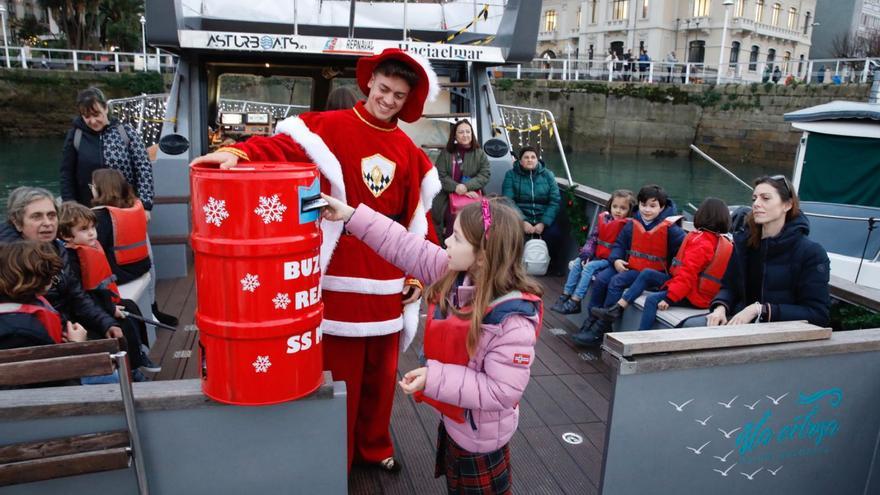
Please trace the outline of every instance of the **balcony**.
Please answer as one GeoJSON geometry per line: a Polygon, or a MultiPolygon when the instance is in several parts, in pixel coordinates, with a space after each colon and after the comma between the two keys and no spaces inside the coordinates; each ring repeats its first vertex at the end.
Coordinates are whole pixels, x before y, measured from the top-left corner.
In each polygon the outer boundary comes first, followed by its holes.
{"type": "Polygon", "coordinates": [[[538,37],[538,41],[556,41],[558,35],[556,30],[551,31],[543,31],[539,32],[538,37]]]}
{"type": "Polygon", "coordinates": [[[608,31],[625,31],[628,26],[628,19],[617,19],[608,21],[606,25],[608,31]]]}
{"type": "Polygon", "coordinates": [[[789,29],[786,27],[769,25],[771,24],[758,23],[751,19],[743,17],[735,17],[728,26],[732,29],[736,29],[741,30],[744,34],[751,33],[770,38],[776,38],[782,40],[800,42],[810,42],[810,36],[805,34],[801,29],[789,29]]]}

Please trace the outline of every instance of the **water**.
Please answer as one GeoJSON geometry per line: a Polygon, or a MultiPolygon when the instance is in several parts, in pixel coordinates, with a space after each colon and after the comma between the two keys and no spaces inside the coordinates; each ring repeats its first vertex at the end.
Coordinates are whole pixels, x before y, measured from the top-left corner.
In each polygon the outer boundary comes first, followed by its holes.
{"type": "MultiPolygon", "coordinates": [[[[643,184],[656,183],[665,188],[682,210],[688,202],[697,205],[707,196],[719,197],[730,204],[744,204],[750,201],[751,192],[699,157],[692,159],[686,156],[671,158],[657,158],[647,155],[604,155],[596,153],[571,153],[567,155],[573,178],[576,182],[609,192],[618,188],[625,188],[637,191],[643,184]]],[[[21,185],[45,187],[55,194],[59,194],[58,168],[60,163],[63,138],[47,138],[43,139],[21,139],[0,141],[0,214],[5,215],[7,197],[11,190],[21,185]]],[[[782,173],[791,174],[793,166],[785,170],[754,164],[724,164],[747,183],[761,175],[782,173]]],[[[546,161],[551,170],[560,177],[566,177],[559,155],[547,154],[546,161]]]]}

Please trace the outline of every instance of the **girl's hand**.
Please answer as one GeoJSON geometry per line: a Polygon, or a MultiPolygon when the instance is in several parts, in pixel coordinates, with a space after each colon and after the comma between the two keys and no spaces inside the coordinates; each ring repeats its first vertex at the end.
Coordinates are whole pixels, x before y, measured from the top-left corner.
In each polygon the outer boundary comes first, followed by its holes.
{"type": "Polygon", "coordinates": [[[718,305],[707,317],[707,326],[714,326],[725,325],[727,322],[727,317],[726,310],[724,306],[718,305]]]}
{"type": "Polygon", "coordinates": [[[474,191],[470,191],[464,194],[468,197],[468,198],[475,199],[479,198],[480,196],[478,192],[474,191]]]}
{"type": "Polygon", "coordinates": [[[237,164],[240,158],[233,153],[222,151],[210,153],[193,160],[190,164],[190,166],[202,163],[212,163],[219,164],[220,169],[227,169],[234,168],[237,164]]]}
{"type": "Polygon", "coordinates": [[[114,317],[118,319],[122,319],[126,316],[121,312],[125,309],[123,306],[116,305],[118,306],[115,306],[115,310],[114,317]]]}
{"type": "Polygon", "coordinates": [[[629,270],[628,266],[628,262],[622,259],[619,259],[614,262],[614,267],[615,269],[618,273],[622,273],[629,270]]]}
{"type": "Polygon", "coordinates": [[[324,219],[332,221],[340,221],[347,222],[354,213],[355,209],[343,202],[331,196],[321,193],[321,197],[330,204],[322,209],[321,215],[324,219]]]}
{"type": "Polygon", "coordinates": [[[749,305],[731,318],[727,325],[737,325],[754,323],[760,315],[761,311],[761,305],[757,303],[749,305]]]}
{"type": "Polygon", "coordinates": [[[527,221],[523,221],[523,226],[525,234],[531,234],[535,233],[535,227],[527,221]]]}
{"type": "Polygon", "coordinates": [[[669,308],[669,304],[664,300],[662,300],[658,302],[657,306],[658,310],[663,311],[667,310],[669,308]]]}
{"type": "Polygon", "coordinates": [[[427,367],[421,367],[407,372],[399,382],[400,387],[408,396],[415,392],[424,390],[427,374],[427,367]]]}
{"type": "Polygon", "coordinates": [[[543,223],[539,223],[534,226],[535,233],[540,234],[542,234],[545,228],[545,226],[543,223]]]}
{"type": "Polygon", "coordinates": [[[463,184],[457,184],[455,188],[455,193],[460,195],[464,195],[468,192],[466,186],[463,184]]]}
{"type": "Polygon", "coordinates": [[[87,330],[78,323],[71,323],[69,320],[67,323],[66,329],[63,333],[62,338],[64,342],[85,342],[87,339],[87,330]]]}

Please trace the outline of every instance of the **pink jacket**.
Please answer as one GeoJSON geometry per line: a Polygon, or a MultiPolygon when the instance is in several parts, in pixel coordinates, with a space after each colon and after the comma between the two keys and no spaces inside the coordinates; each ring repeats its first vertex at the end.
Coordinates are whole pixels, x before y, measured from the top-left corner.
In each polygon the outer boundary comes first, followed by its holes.
{"type": "MultiPolygon", "coordinates": [[[[530,378],[530,365],[533,360],[538,318],[512,314],[497,325],[484,324],[477,350],[466,367],[427,360],[428,373],[424,393],[427,397],[469,409],[473,420],[460,425],[444,417],[443,421],[450,436],[465,450],[476,453],[484,453],[496,450],[507,444],[517,428],[519,415],[518,404],[530,378]]],[[[385,259],[428,285],[441,277],[448,269],[448,257],[445,250],[419,236],[407,232],[405,228],[362,204],[358,207],[346,226],[348,232],[364,242],[385,259]]],[[[470,293],[465,286],[458,294],[470,293]]]]}

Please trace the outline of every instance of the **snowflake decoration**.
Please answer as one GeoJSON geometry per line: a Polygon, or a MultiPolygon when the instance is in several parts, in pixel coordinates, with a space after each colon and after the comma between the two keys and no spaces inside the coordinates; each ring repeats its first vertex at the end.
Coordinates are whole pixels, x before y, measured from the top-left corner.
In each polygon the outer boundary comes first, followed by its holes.
{"type": "Polygon", "coordinates": [[[283,213],[286,211],[287,207],[280,202],[278,193],[269,197],[259,196],[259,207],[254,210],[254,213],[261,217],[264,223],[268,224],[272,222],[281,222],[283,213]]]}
{"type": "Polygon", "coordinates": [[[206,216],[205,218],[207,223],[220,227],[223,221],[229,217],[229,213],[226,209],[225,200],[217,200],[210,196],[207,204],[203,206],[203,210],[206,216]]]}
{"type": "Polygon", "coordinates": [[[272,364],[269,359],[269,356],[257,356],[256,361],[251,364],[255,369],[255,373],[267,373],[269,368],[272,364]]]}
{"type": "Polygon", "coordinates": [[[287,307],[291,302],[288,293],[278,293],[272,301],[274,303],[275,309],[287,309],[287,307]]]}
{"type": "Polygon", "coordinates": [[[260,286],[258,275],[254,275],[247,273],[244,278],[240,280],[241,285],[243,291],[255,292],[255,289],[260,286]]]}

